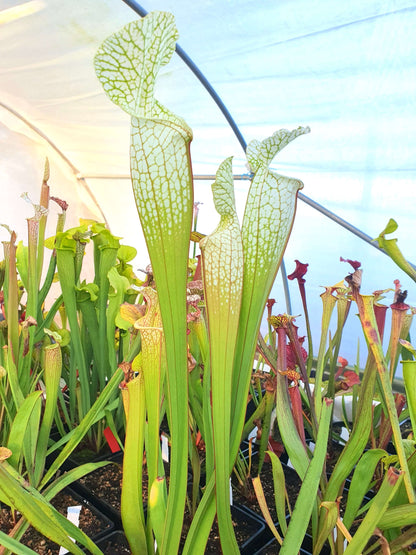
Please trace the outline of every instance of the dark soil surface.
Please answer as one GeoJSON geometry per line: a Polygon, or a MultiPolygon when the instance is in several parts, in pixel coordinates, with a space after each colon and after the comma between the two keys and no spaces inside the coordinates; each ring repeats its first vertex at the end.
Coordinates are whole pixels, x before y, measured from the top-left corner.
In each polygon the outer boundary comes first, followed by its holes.
{"type": "MultiPolygon", "coordinates": [[[[239,483],[234,475],[232,479],[233,489],[233,496],[234,502],[248,507],[257,514],[263,517],[262,513],[257,500],[251,481],[250,476],[243,487],[239,483]]],[[[273,483],[272,466],[270,462],[265,461],[263,465],[260,477],[262,486],[269,511],[274,522],[277,522],[277,515],[275,509],[274,484],[273,483]]],[[[284,465],[286,487],[291,508],[293,509],[295,503],[301,486],[301,481],[294,470],[284,465]]],[[[257,472],[254,460],[254,467],[251,473],[252,476],[256,476],[257,472]]]]}
{"type": "MultiPolygon", "coordinates": [[[[121,495],[123,472],[121,455],[116,460],[105,466],[95,470],[82,478],[74,485],[74,489],[98,507],[105,514],[114,520],[117,525],[121,527],[121,495]]],[[[148,490],[147,471],[145,467],[143,468],[142,489],[142,495],[145,505],[148,497],[148,490]]],[[[169,465],[165,464],[165,471],[167,478],[167,483],[169,483],[169,465]]]]}
{"type": "MultiPolygon", "coordinates": [[[[259,532],[263,527],[263,525],[255,520],[243,510],[233,505],[231,509],[233,526],[237,541],[240,548],[255,534],[259,532]]],[[[205,554],[210,554],[217,555],[222,553],[219,536],[218,527],[217,523],[215,519],[206,547],[205,554]]],[[[181,552],[191,520],[190,519],[189,514],[185,514],[180,551],[181,552]]],[[[242,552],[248,555],[252,552],[248,546],[248,550],[242,552]]]]}
{"type": "Polygon", "coordinates": [[[80,484],[87,489],[96,497],[110,506],[111,506],[114,511],[120,512],[121,508],[121,496],[122,474],[122,462],[112,462],[112,463],[96,470],[90,473],[79,480],[80,484]]]}
{"type": "Polygon", "coordinates": [[[104,538],[98,543],[98,547],[103,551],[104,555],[130,555],[131,551],[128,543],[126,537],[125,539],[124,533],[120,531],[116,531],[111,534],[106,538],[104,538]]]}
{"type": "MultiPolygon", "coordinates": [[[[234,528],[238,544],[241,548],[254,534],[258,533],[262,525],[254,520],[241,509],[233,507],[232,512],[234,528]]],[[[104,538],[97,544],[105,555],[126,555],[131,553],[128,543],[123,533],[118,531],[112,533],[108,538],[104,538]]],[[[217,523],[215,522],[208,540],[205,554],[218,555],[222,553],[220,543],[217,523]]],[[[189,515],[186,515],[182,536],[180,551],[181,552],[190,523],[189,515]]],[[[243,548],[242,553],[246,555],[250,555],[254,552],[247,545],[247,550],[243,548]]]]}
{"type": "MultiPolygon", "coordinates": [[[[84,502],[79,498],[66,490],[63,491],[53,499],[52,504],[59,512],[66,516],[68,506],[83,505],[80,513],[79,528],[86,533],[89,537],[93,539],[108,530],[112,527],[112,523],[107,520],[92,507],[84,502]]],[[[31,527],[29,527],[20,542],[29,547],[39,555],[55,555],[59,553],[60,546],[50,540],[31,527]]],[[[14,522],[9,508],[2,506],[0,513],[0,529],[7,534],[13,528],[14,522]]]]}

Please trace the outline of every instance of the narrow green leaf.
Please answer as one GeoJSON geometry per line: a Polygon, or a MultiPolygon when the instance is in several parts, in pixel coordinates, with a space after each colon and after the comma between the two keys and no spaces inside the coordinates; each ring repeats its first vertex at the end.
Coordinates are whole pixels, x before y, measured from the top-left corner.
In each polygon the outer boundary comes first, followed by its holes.
{"type": "Polygon", "coordinates": [[[382,484],[367,513],[348,546],[345,551],[345,555],[354,555],[362,552],[378,523],[388,507],[389,502],[397,488],[403,475],[403,471],[398,471],[391,466],[387,472],[382,484]]]}
{"type": "Polygon", "coordinates": [[[319,533],[314,543],[313,550],[313,555],[319,555],[326,541],[332,532],[336,524],[337,520],[339,516],[339,510],[337,502],[321,502],[321,515],[324,515],[322,519],[323,520],[322,525],[320,528],[319,533]]]}
{"type": "Polygon", "coordinates": [[[9,459],[9,464],[17,469],[22,457],[26,433],[28,428],[32,413],[37,405],[40,409],[42,391],[35,391],[28,395],[22,404],[13,421],[8,441],[7,448],[12,451],[12,455],[9,459]]]}
{"type": "Polygon", "coordinates": [[[292,555],[298,552],[300,548],[309,523],[310,518],[314,507],[317,501],[317,492],[322,471],[326,456],[328,436],[331,419],[333,401],[324,398],[320,415],[318,433],[315,450],[301,487],[280,553],[283,555],[292,555]]]}
{"type": "Polygon", "coordinates": [[[87,463],[66,471],[53,481],[42,493],[46,500],[50,501],[62,490],[76,481],[90,473],[111,463],[108,461],[100,461],[102,462],[87,463]]]}
{"type": "Polygon", "coordinates": [[[107,385],[76,429],[72,430],[70,438],[61,452],[46,473],[39,487],[41,488],[51,479],[62,464],[82,440],[87,433],[91,426],[96,420],[96,418],[102,414],[109,401],[118,387],[123,375],[122,369],[118,368],[114,373],[107,385]]]}
{"type": "Polygon", "coordinates": [[[25,436],[23,442],[23,448],[24,460],[27,473],[27,478],[31,485],[35,485],[35,473],[34,475],[36,460],[36,451],[41,419],[41,414],[42,404],[40,399],[34,406],[33,410],[30,415],[27,428],[25,432],[25,436]]]}
{"type": "Polygon", "coordinates": [[[0,491],[5,492],[13,501],[13,507],[19,511],[31,524],[45,536],[53,541],[66,548],[68,551],[77,555],[82,555],[83,551],[71,541],[71,537],[85,546],[95,555],[102,555],[102,553],[88,537],[77,527],[65,518],[34,489],[29,486],[24,486],[24,480],[20,477],[16,480],[12,467],[5,461],[0,462],[0,491]]]}
{"type": "Polygon", "coordinates": [[[355,468],[348,494],[347,503],[343,518],[343,522],[347,529],[349,529],[357,515],[357,513],[362,503],[364,496],[368,491],[374,474],[375,469],[380,460],[387,455],[385,451],[381,449],[368,450],[363,454],[355,468]]]}
{"type": "Polygon", "coordinates": [[[0,545],[6,548],[11,550],[11,552],[17,555],[36,555],[36,552],[32,550],[18,541],[6,534],[0,530],[0,545]]]}
{"type": "Polygon", "coordinates": [[[399,528],[416,524],[416,504],[404,504],[406,505],[401,505],[390,507],[385,511],[383,515],[377,523],[378,527],[383,530],[387,530],[391,528],[399,528]]]}
{"type": "Polygon", "coordinates": [[[410,419],[411,419],[413,435],[416,439],[416,361],[412,360],[402,361],[403,367],[403,378],[405,387],[407,404],[408,404],[410,419]]]}
{"type": "Polygon", "coordinates": [[[363,452],[368,441],[370,430],[368,423],[372,418],[374,387],[377,375],[374,359],[371,355],[364,371],[363,379],[360,388],[360,395],[356,412],[356,416],[351,434],[331,474],[324,497],[324,501],[335,501],[340,491],[341,486],[356,464],[363,452]]]}
{"type": "Polygon", "coordinates": [[[285,503],[286,495],[285,478],[283,468],[280,460],[275,453],[271,451],[267,451],[272,464],[272,470],[274,489],[274,495],[276,511],[280,527],[284,536],[287,530],[286,511],[285,503]]]}
{"type": "Polygon", "coordinates": [[[156,543],[157,545],[161,545],[163,538],[163,531],[166,512],[166,477],[158,477],[151,484],[148,502],[149,516],[152,528],[154,532],[156,543]]]}

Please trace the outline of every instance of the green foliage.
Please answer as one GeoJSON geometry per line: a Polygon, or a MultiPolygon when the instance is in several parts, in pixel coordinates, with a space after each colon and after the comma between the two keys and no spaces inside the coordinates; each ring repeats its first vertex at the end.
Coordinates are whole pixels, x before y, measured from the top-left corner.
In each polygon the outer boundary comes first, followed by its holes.
{"type": "MultiPolygon", "coordinates": [[[[204,283],[209,349],[199,342],[205,369],[201,390],[196,379],[191,382],[198,390],[191,402],[207,447],[207,470],[215,466],[216,494],[214,498],[214,477],[213,473],[200,507],[209,506],[209,511],[197,510],[192,526],[197,530],[195,538],[200,547],[204,544],[215,513],[218,512],[221,542],[226,552],[236,552],[236,546],[229,513],[228,479],[237,454],[244,423],[244,416],[257,335],[266,299],[274,280],[293,221],[297,192],[302,182],[277,175],[268,168],[277,153],[293,139],[310,130],[301,128],[291,132],[283,130],[262,142],[254,141],[247,149],[248,160],[255,174],[249,193],[241,231],[235,214],[230,158],[220,166],[213,189],[215,203],[222,220],[216,231],[201,241],[204,263],[204,283]],[[212,426],[210,403],[212,391],[212,426]]],[[[173,53],[177,34],[171,14],[153,12],[138,22],[131,23],[105,41],[95,57],[95,66],[98,77],[110,99],[131,115],[132,143],[131,167],[134,193],[148,248],[160,304],[167,358],[167,411],[172,443],[171,477],[162,545],[158,543],[161,553],[177,550],[186,490],[186,474],[188,415],[187,380],[186,289],[193,206],[193,193],[189,154],[190,130],[182,119],[171,113],[154,98],[155,79],[160,68],[168,62],[173,53]]],[[[194,534],[192,530],[185,551],[191,548],[194,534]]]]}
{"type": "MultiPolygon", "coordinates": [[[[14,232],[4,246],[5,258],[0,267],[5,319],[0,328],[0,458],[0,500],[22,513],[14,538],[7,538],[3,545],[13,550],[29,523],[73,553],[82,553],[69,536],[94,553],[102,553],[86,536],[55,511],[49,502],[66,484],[107,463],[81,465],[59,478],[55,473],[82,442],[99,452],[105,424],[116,434],[126,427],[121,508],[123,526],[133,554],[154,553],[178,553],[187,493],[187,463],[190,458],[195,483],[190,507],[193,518],[182,553],[202,553],[216,514],[223,553],[238,554],[230,510],[229,479],[238,456],[241,441],[261,419],[260,455],[253,485],[265,518],[285,554],[297,553],[307,532],[311,533],[316,555],[328,541],[333,553],[352,553],[362,553],[375,530],[397,551],[414,537],[416,463],[400,433],[398,416],[404,401],[391,392],[400,344],[407,338],[412,316],[394,314],[388,353],[383,354],[380,324],[375,315],[376,298],[360,294],[360,269],[323,293],[322,328],[317,359],[313,360],[312,345],[306,358],[291,315],[272,316],[270,304],[268,341],[259,336],[260,322],[293,225],[300,182],[269,170],[274,157],[294,139],[309,132],[309,128],[284,129],[261,141],[251,141],[245,154],[253,174],[241,227],[235,205],[231,157],[220,164],[212,190],[220,222],[214,231],[204,236],[196,231],[197,211],[194,204],[190,147],[192,132],[185,121],[155,99],[157,73],[171,60],[178,35],[172,14],[154,12],[139,21],[133,22],[105,40],[94,58],[97,76],[110,99],[131,116],[131,168],[133,192],[152,264],[143,289],[132,268],[136,249],[125,246],[101,223],[82,219],[78,227],[64,230],[64,214],[58,218],[55,237],[44,241],[49,195],[46,165],[40,205],[34,205],[35,216],[28,221],[29,245],[17,244],[14,232]],[[269,440],[274,409],[283,443],[303,486],[286,520],[286,488],[283,466],[270,450],[279,532],[269,513],[260,479],[269,440]],[[370,354],[360,384],[357,372],[343,373],[337,366],[343,329],[353,301],[357,307],[370,354]],[[326,472],[326,457],[334,404],[341,396],[346,420],[345,400],[352,390],[353,406],[350,434],[329,479],[326,472]],[[166,484],[160,442],[160,424],[165,415],[169,427],[171,451],[170,484],[166,484]],[[43,307],[53,281],[57,279],[62,293],[47,313],[43,307]],[[258,405],[251,419],[244,421],[251,380],[258,405]],[[365,450],[370,439],[374,447],[383,446],[392,434],[397,454],[389,458],[383,449],[365,450]],[[95,275],[90,283],[80,277],[90,248],[95,275]],[[340,518],[339,495],[352,472],[344,516],[340,518]],[[149,484],[148,510],[145,514],[142,486],[145,465],[149,484]],[[202,253],[200,263],[189,259],[191,242],[198,242],[202,253]],[[42,283],[44,246],[52,249],[48,269],[42,283]],[[63,438],[51,447],[50,432],[54,421],[63,438]],[[45,472],[46,454],[61,447],[59,455],[45,472]],[[207,483],[200,497],[197,488],[204,463],[207,483]],[[377,494],[363,507],[364,496],[374,486],[377,494]],[[61,388],[62,378],[70,394],[66,404],[61,388]],[[314,450],[306,443],[306,428],[316,445],[314,450]],[[259,370],[252,374],[256,350],[259,355],[259,370]],[[363,518],[355,534],[350,533],[358,516],[363,518]],[[400,528],[411,525],[399,544],[400,528]],[[205,446],[205,460],[200,460],[199,446],[205,446]],[[267,375],[260,369],[265,363],[271,368],[267,375]],[[376,397],[380,408],[372,408],[376,397]]],[[[404,259],[395,241],[384,238],[398,228],[393,219],[378,238],[379,245],[415,280],[414,268],[404,259]]],[[[409,411],[415,430],[414,361],[406,361],[404,372],[409,411]]],[[[240,479],[248,479],[252,460],[238,465],[240,479]]],[[[304,280],[298,278],[306,318],[308,318],[304,280]]],[[[311,328],[307,320],[308,340],[311,344],[311,328]]]]}

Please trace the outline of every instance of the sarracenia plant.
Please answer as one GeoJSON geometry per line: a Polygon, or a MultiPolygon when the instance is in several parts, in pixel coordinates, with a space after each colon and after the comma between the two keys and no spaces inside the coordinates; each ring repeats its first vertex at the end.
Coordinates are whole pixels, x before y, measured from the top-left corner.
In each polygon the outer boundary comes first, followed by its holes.
{"type": "MultiPolygon", "coordinates": [[[[9,241],[3,241],[4,255],[0,303],[3,315],[0,336],[0,365],[5,370],[0,381],[0,443],[5,445],[10,433],[10,425],[27,395],[35,389],[42,371],[40,360],[40,348],[35,344],[44,338],[43,327],[44,320],[43,303],[52,283],[55,267],[55,257],[51,256],[49,268],[42,285],[40,285],[42,276],[45,227],[49,204],[49,187],[47,183],[49,176],[49,166],[46,162],[41,190],[40,205],[34,205],[35,215],[28,219],[28,245],[26,246],[21,242],[16,246],[16,235],[13,231],[9,241]]],[[[64,214],[58,220],[57,229],[62,229],[64,214]]]]}
{"type": "MultiPolygon", "coordinates": [[[[64,349],[64,361],[62,373],[70,403],[65,403],[60,393],[62,419],[57,419],[58,430],[63,435],[74,428],[85,416],[113,373],[117,365],[121,361],[131,339],[129,332],[117,328],[116,323],[120,306],[123,302],[134,299],[139,293],[131,287],[142,284],[129,269],[128,261],[136,255],[136,250],[131,247],[121,246],[119,240],[102,224],[83,219],[78,227],[58,232],[56,236],[47,240],[46,244],[56,252],[57,270],[61,292],[59,309],[62,323],[58,326],[51,322],[55,339],[62,342],[62,338],[67,337],[64,349]],[[86,248],[91,239],[93,246],[94,279],[90,284],[80,279],[82,268],[86,258],[86,248]]],[[[108,411],[105,419],[97,424],[88,431],[86,445],[89,451],[99,452],[105,443],[103,431],[109,425],[115,435],[123,425],[121,403],[115,397],[112,409],[108,411]]],[[[54,313],[48,315],[49,320],[54,313]]]]}
{"type": "MultiPolygon", "coordinates": [[[[78,446],[91,428],[105,418],[123,376],[123,369],[130,366],[138,351],[137,341],[133,341],[127,350],[124,360],[114,372],[107,384],[84,417],[75,428],[68,433],[61,451],[45,472],[46,445],[56,406],[62,364],[61,349],[58,342],[45,347],[43,380],[45,385],[46,401],[41,412],[42,390],[36,390],[29,394],[23,402],[12,423],[10,438],[7,447],[0,447],[0,501],[21,514],[3,546],[12,548],[15,553],[23,552],[25,548],[15,551],[15,542],[20,538],[30,524],[51,540],[65,547],[72,553],[79,554],[83,552],[70,538],[74,538],[79,543],[93,553],[98,555],[102,553],[87,536],[56,511],[50,502],[65,487],[94,470],[109,463],[105,462],[87,463],[76,467],[60,475],[56,473],[65,461],[78,446]],[[22,464],[23,456],[25,467],[22,474],[22,464]]],[[[0,553],[9,553],[0,548],[0,553]]]]}
{"type": "MultiPolygon", "coordinates": [[[[378,527],[378,536],[396,548],[407,545],[412,536],[410,532],[399,542],[403,525],[414,526],[416,521],[413,501],[409,494],[409,481],[414,486],[416,481],[415,466],[416,459],[405,450],[406,442],[398,438],[397,432],[394,439],[399,455],[390,456],[381,448],[366,450],[369,441],[373,418],[380,419],[380,411],[374,411],[373,400],[378,398],[386,423],[392,429],[397,428],[398,396],[394,406],[390,380],[385,380],[387,364],[379,353],[377,366],[374,351],[382,352],[379,336],[383,334],[383,320],[374,316],[374,307],[380,308],[379,297],[359,294],[361,276],[358,262],[347,261],[353,264],[355,272],[346,278],[351,287],[346,287],[340,282],[335,288],[326,288],[323,310],[322,333],[327,335],[329,321],[325,313],[329,295],[335,291],[338,295],[330,302],[330,306],[351,296],[359,305],[359,315],[368,340],[369,355],[361,383],[356,385],[358,397],[350,435],[328,480],[323,456],[327,448],[319,441],[323,426],[328,428],[331,420],[323,421],[321,415],[315,426],[310,425],[309,430],[316,443],[313,455],[307,447],[298,422],[298,412],[301,412],[301,424],[303,428],[303,414],[313,422],[313,410],[316,405],[316,381],[313,395],[315,402],[310,402],[310,393],[306,394],[310,379],[293,328],[293,318],[283,315],[268,318],[277,332],[278,353],[260,338],[259,351],[269,364],[276,383],[276,414],[282,439],[294,467],[305,484],[313,466],[320,480],[316,498],[299,495],[291,514],[290,527],[292,535],[288,533],[284,500],[279,492],[285,491],[285,481],[280,462],[274,453],[269,452],[272,462],[275,487],[276,507],[281,533],[275,527],[268,510],[259,477],[254,478],[253,483],[262,509],[270,527],[285,553],[296,552],[305,531],[305,510],[311,510],[306,519],[311,518],[309,530],[312,536],[313,552],[318,554],[327,540],[333,553],[344,553],[346,541],[349,553],[360,552],[378,527]],[[298,381],[303,381],[303,405],[299,406],[294,395],[287,392],[299,390],[298,381]],[[378,492],[372,501],[361,507],[365,495],[374,486],[378,492]],[[288,347],[295,355],[297,372],[287,363],[288,347]],[[366,515],[354,537],[350,531],[357,518],[362,516],[366,515]],[[346,507],[341,521],[339,510],[339,495],[346,498],[346,507]],[[353,472],[349,490],[343,490],[345,480],[353,472]],[[378,380],[383,363],[385,375],[378,380]],[[378,479],[384,461],[383,479],[378,479]],[[388,470],[390,464],[401,468],[388,470]],[[288,388],[288,380],[296,382],[288,388]],[[382,393],[377,395],[376,385],[382,393]],[[286,335],[291,340],[288,346],[286,335]],[[399,513],[403,520],[400,524],[399,513]]],[[[329,372],[329,379],[320,379],[320,397],[330,398],[336,402],[344,398],[345,390],[336,394],[338,382],[332,376],[332,360],[339,350],[338,343],[345,318],[345,306],[338,310],[337,329],[328,351],[321,337],[320,355],[325,353],[325,363],[316,362],[316,367],[329,372]]],[[[358,375],[349,376],[344,372],[345,385],[357,384],[358,375]]],[[[389,350],[394,352],[392,342],[400,337],[393,325],[389,350]]],[[[414,395],[410,394],[408,401],[411,408],[414,395]]]]}
{"type": "MultiPolygon", "coordinates": [[[[155,78],[160,68],[168,62],[174,51],[177,32],[171,14],[154,12],[137,22],[131,23],[105,41],[95,57],[96,72],[106,92],[113,101],[131,115],[131,165],[133,188],[157,286],[166,347],[167,414],[170,427],[172,448],[170,485],[164,514],[162,494],[160,498],[162,510],[154,510],[154,531],[160,553],[174,553],[178,550],[186,495],[188,440],[188,390],[186,302],[186,285],[193,205],[192,177],[189,150],[192,132],[184,121],[170,112],[154,98],[155,78]],[[163,521],[161,540],[155,526],[163,521]]],[[[296,137],[308,132],[309,128],[300,128],[291,132],[283,130],[262,142],[254,141],[248,146],[247,154],[254,176],[249,192],[241,232],[236,218],[232,187],[231,159],[221,165],[214,187],[214,200],[222,219],[217,230],[203,241],[205,283],[211,376],[205,375],[205,416],[209,413],[207,405],[212,390],[212,436],[215,447],[210,456],[214,466],[203,497],[194,517],[184,550],[185,553],[202,553],[215,515],[218,514],[222,548],[228,553],[239,552],[230,522],[228,481],[238,450],[242,434],[247,397],[258,332],[266,300],[275,277],[292,225],[296,203],[296,193],[303,186],[300,181],[278,175],[270,170],[269,166],[276,154],[296,137]]],[[[130,487],[126,478],[122,487],[130,487]]]]}
{"type": "Polygon", "coordinates": [[[186,495],[188,440],[187,342],[186,317],[186,286],[193,203],[192,175],[189,148],[193,133],[183,120],[170,112],[154,98],[155,79],[159,69],[169,61],[174,51],[177,34],[172,15],[155,12],[138,22],[132,23],[107,39],[96,55],[95,64],[97,75],[110,98],[131,116],[131,168],[134,194],[157,286],[166,345],[168,418],[171,429],[171,477],[163,538],[158,546],[162,553],[176,552],[179,546],[186,495]]]}
{"type": "MultiPolygon", "coordinates": [[[[47,312],[44,304],[55,274],[57,253],[54,249],[41,287],[45,219],[49,204],[48,169],[46,165],[41,194],[41,205],[35,205],[35,217],[28,220],[29,238],[27,248],[22,242],[15,246],[16,237],[12,231],[10,242],[4,242],[5,259],[2,286],[2,305],[0,403],[0,474],[0,502],[7,504],[17,517],[15,525],[0,551],[3,554],[20,539],[30,523],[47,536],[76,553],[82,552],[69,538],[73,537],[93,552],[100,552],[89,539],[51,507],[50,502],[56,494],[72,482],[106,463],[86,464],[73,469],[60,477],[56,473],[70,454],[94,425],[104,420],[109,403],[117,388],[122,372],[113,373],[118,364],[114,365],[108,389],[92,402],[93,406],[75,429],[71,429],[64,441],[62,451],[46,471],[46,458],[50,450],[50,432],[56,416],[63,366],[64,337],[68,335],[54,323],[54,317],[63,300],[61,295],[47,312]]],[[[63,232],[66,203],[55,198],[63,210],[59,216],[56,230],[58,235],[63,232]]],[[[132,358],[137,348],[127,354],[132,358]]],[[[74,291],[76,282],[71,284],[74,291]]],[[[122,270],[128,271],[125,265],[122,270]]]]}

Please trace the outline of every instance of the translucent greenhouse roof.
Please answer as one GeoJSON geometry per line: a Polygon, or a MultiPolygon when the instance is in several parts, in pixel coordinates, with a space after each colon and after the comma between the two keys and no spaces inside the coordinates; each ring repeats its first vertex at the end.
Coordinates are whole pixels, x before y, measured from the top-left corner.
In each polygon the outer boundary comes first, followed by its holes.
{"type": "MultiPolygon", "coordinates": [[[[294,0],[290,2],[229,0],[142,0],[143,10],[165,10],[174,13],[180,36],[179,43],[223,101],[245,141],[264,138],[280,128],[311,127],[311,133],[299,138],[280,153],[273,166],[280,173],[299,178],[305,183],[302,193],[372,237],[377,237],[391,217],[397,221],[399,245],[408,259],[415,263],[416,160],[416,1],[351,0],[347,2],[294,0]]],[[[0,222],[9,225],[25,240],[25,218],[31,215],[31,208],[19,196],[27,190],[33,201],[37,199],[46,155],[51,163],[51,193],[69,201],[68,225],[75,225],[81,216],[107,221],[113,232],[138,249],[136,268],[143,268],[148,262],[129,179],[129,118],[108,100],[95,75],[92,58],[104,38],[138,16],[123,0],[2,0],[0,7],[0,173],[1,185],[0,222]]],[[[362,292],[390,288],[397,277],[409,292],[408,303],[416,306],[415,284],[384,255],[300,200],[293,230],[285,256],[287,272],[293,271],[295,258],[309,264],[306,289],[317,332],[320,328],[322,286],[337,284],[351,269],[339,261],[340,256],[361,261],[364,269],[362,292]]],[[[192,153],[196,201],[201,202],[198,229],[204,233],[211,232],[217,220],[211,199],[210,181],[222,159],[233,154],[235,175],[248,174],[241,144],[209,93],[179,55],[161,71],[156,97],[188,122],[194,133],[192,153]]],[[[354,364],[358,338],[365,344],[353,315],[340,353],[354,364]]],[[[236,197],[241,213],[249,183],[247,179],[236,179],[236,197]]],[[[271,295],[278,300],[278,312],[287,310],[279,277],[271,295]]],[[[289,282],[293,314],[303,314],[294,282],[289,282]]],[[[304,332],[304,319],[300,315],[296,322],[304,332]]]]}

